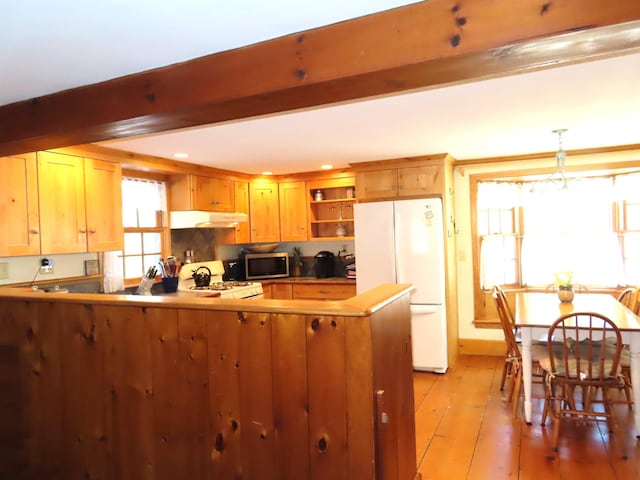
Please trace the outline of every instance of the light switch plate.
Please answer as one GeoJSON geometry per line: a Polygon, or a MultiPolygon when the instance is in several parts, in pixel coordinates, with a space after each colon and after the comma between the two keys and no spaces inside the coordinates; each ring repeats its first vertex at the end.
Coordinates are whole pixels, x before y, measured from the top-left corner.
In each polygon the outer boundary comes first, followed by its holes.
{"type": "Polygon", "coordinates": [[[9,278],[10,272],[9,267],[9,263],[7,262],[0,262],[0,280],[10,279],[9,278]]]}

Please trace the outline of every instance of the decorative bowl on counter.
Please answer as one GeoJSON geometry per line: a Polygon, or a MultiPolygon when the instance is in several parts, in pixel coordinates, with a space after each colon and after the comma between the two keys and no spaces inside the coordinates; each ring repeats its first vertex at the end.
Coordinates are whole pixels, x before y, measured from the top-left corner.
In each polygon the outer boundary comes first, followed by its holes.
{"type": "Polygon", "coordinates": [[[249,252],[256,253],[268,253],[272,252],[277,248],[279,244],[275,243],[276,244],[269,244],[257,245],[247,246],[246,248],[249,252]]]}

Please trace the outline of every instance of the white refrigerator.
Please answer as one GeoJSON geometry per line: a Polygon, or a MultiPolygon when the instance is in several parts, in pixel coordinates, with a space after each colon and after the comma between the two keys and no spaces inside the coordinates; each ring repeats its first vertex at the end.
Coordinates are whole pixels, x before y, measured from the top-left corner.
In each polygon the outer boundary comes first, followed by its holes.
{"type": "Polygon", "coordinates": [[[364,203],[358,203],[354,205],[356,281],[357,292],[361,293],[381,284],[390,283],[414,284],[415,291],[411,297],[411,312],[413,365],[416,370],[444,373],[448,367],[447,354],[447,332],[446,323],[443,218],[441,198],[364,203]]]}

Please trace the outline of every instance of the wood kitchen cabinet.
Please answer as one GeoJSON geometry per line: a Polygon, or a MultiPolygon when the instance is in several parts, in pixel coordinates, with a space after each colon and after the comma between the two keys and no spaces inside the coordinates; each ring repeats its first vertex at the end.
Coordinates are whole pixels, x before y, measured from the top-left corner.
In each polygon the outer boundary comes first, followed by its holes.
{"type": "Polygon", "coordinates": [[[289,300],[293,299],[292,288],[292,283],[272,283],[270,287],[271,289],[271,298],[276,299],[289,300]]]}
{"type": "Polygon", "coordinates": [[[276,242],[280,241],[279,191],[277,182],[270,179],[261,178],[252,180],[249,185],[249,191],[251,242],[276,242]]]}
{"type": "Polygon", "coordinates": [[[195,210],[231,212],[234,211],[234,198],[235,194],[233,181],[231,180],[214,177],[209,177],[195,176],[195,210]]]}
{"type": "Polygon", "coordinates": [[[112,162],[85,158],[84,163],[86,208],[87,252],[115,251],[123,249],[124,238],[122,216],[122,173],[120,164],[112,162]]]}
{"type": "Polygon", "coordinates": [[[307,184],[307,199],[309,222],[309,240],[321,239],[325,240],[354,239],[354,223],[353,210],[355,186],[354,176],[310,181],[307,184]],[[315,195],[320,191],[321,200],[315,195]]]}
{"type": "Polygon", "coordinates": [[[344,282],[334,283],[296,283],[292,285],[292,299],[329,300],[341,300],[350,298],[356,295],[356,287],[355,283],[348,283],[344,282]]]}
{"type": "Polygon", "coordinates": [[[123,249],[121,190],[121,169],[120,164],[46,151],[38,153],[38,186],[40,210],[41,254],[88,252],[123,249]]]}
{"type": "MultiPolygon", "coordinates": [[[[235,227],[231,228],[219,229],[216,233],[216,237],[221,244],[244,244],[250,242],[250,222],[238,223],[235,227]]],[[[234,198],[235,206],[234,211],[249,214],[249,186],[248,182],[234,181],[234,198]]]]}
{"type": "Polygon", "coordinates": [[[355,282],[336,281],[298,280],[288,281],[285,279],[267,283],[267,289],[263,284],[263,289],[268,290],[269,298],[281,300],[342,300],[356,296],[356,287],[355,282]]]}
{"type": "Polygon", "coordinates": [[[0,158],[3,173],[0,177],[0,228],[0,256],[36,255],[40,253],[40,234],[37,174],[37,161],[35,153],[0,158]]]}
{"type": "Polygon", "coordinates": [[[307,232],[307,204],[306,183],[303,181],[285,182],[279,184],[280,233],[280,241],[306,241],[308,237],[307,232]]]}
{"type": "Polygon", "coordinates": [[[215,177],[210,177],[198,175],[175,175],[171,177],[169,184],[170,188],[169,198],[171,210],[191,210],[214,211],[231,212],[235,210],[235,192],[233,180],[215,177]]]}
{"type": "Polygon", "coordinates": [[[435,155],[426,157],[418,157],[410,159],[400,159],[391,161],[365,162],[352,165],[356,171],[356,196],[361,200],[378,200],[411,197],[444,196],[445,174],[443,165],[446,155],[435,155]]]}

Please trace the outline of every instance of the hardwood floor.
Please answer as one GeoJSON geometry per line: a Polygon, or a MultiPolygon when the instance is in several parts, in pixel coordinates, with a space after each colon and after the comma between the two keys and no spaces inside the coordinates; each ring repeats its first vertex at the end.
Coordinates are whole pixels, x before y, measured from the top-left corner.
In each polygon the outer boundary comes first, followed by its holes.
{"type": "Polygon", "coordinates": [[[552,430],[552,421],[548,419],[546,428],[540,425],[543,401],[533,398],[533,422],[531,426],[525,425],[523,411],[520,405],[520,418],[513,420],[511,406],[507,399],[508,387],[502,393],[499,389],[500,377],[503,359],[498,357],[461,356],[456,366],[443,375],[415,372],[414,377],[414,391],[416,418],[416,445],[419,470],[424,480],[500,480],[504,479],[567,480],[640,480],[640,442],[636,437],[632,414],[625,405],[616,405],[616,412],[628,457],[626,461],[610,451],[606,423],[590,422],[586,425],[562,424],[559,451],[552,459],[550,445],[552,430]]]}

